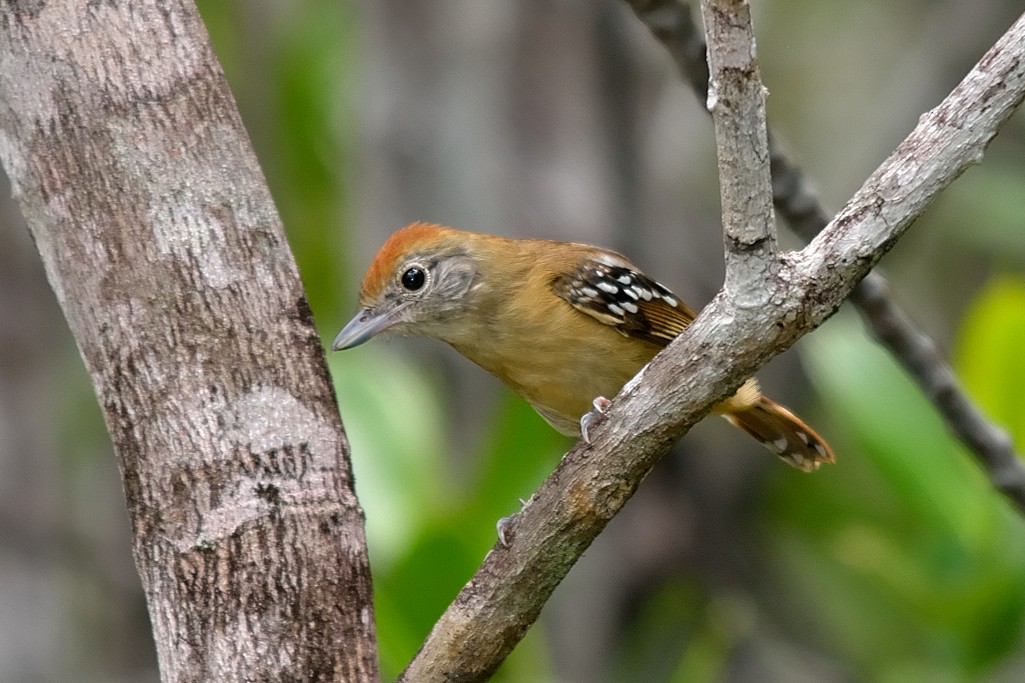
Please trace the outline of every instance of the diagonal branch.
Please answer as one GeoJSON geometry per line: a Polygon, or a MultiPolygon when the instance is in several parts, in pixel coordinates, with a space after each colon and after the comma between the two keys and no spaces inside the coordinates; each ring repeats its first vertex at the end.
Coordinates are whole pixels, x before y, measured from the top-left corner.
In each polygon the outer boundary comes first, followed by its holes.
{"type": "Polygon", "coordinates": [[[1025,21],[1023,17],[1006,33],[940,106],[923,116],[913,132],[866,182],[836,218],[803,251],[785,255],[767,285],[785,294],[770,305],[754,309],[738,308],[721,291],[687,330],[622,389],[606,415],[593,427],[591,444],[578,442],[511,524],[509,547],[494,547],[477,572],[439,620],[421,649],[400,678],[405,681],[478,681],[492,673],[536,619],[549,595],[604,526],[619,510],[674,441],[763,364],[829,317],[943,188],[980,159],[987,144],[1025,97],[1025,21]]]}
{"type": "MultiPolygon", "coordinates": [[[[849,298],[876,339],[885,346],[917,383],[951,429],[985,470],[991,481],[1021,512],[1025,512],[1025,466],[1007,432],[989,421],[967,394],[935,343],[915,326],[909,315],[892,299],[886,279],[877,272],[871,272],[854,290],[849,298]]],[[[699,97],[705,97],[709,84],[709,74],[704,41],[693,20],[689,3],[679,0],[627,0],[633,11],[670,53],[682,75],[699,97]]],[[[826,226],[830,218],[799,166],[782,150],[769,131],[774,205],[796,234],[810,241],[826,226]]]]}

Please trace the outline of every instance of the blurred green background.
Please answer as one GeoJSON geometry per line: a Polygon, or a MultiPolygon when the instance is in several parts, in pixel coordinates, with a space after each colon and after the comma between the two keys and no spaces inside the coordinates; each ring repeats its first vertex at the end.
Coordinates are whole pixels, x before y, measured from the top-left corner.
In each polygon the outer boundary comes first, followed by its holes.
{"type": "MultiPolygon", "coordinates": [[[[840,462],[810,476],[787,468],[719,420],[700,424],[664,462],[558,589],[538,623],[495,678],[504,681],[1025,681],[1025,522],[1001,498],[888,355],[867,338],[854,312],[845,310],[759,374],[767,393],[795,408],[832,441],[840,462]]],[[[522,0],[202,1],[202,12],[285,223],[325,343],[353,313],[361,273],[387,233],[418,218],[504,234],[587,241],[618,248],[698,308],[718,289],[722,273],[712,125],[660,47],[621,2],[522,0]]],[[[0,511],[0,681],[156,681],[147,619],[132,561],[118,474],[91,389],[7,188],[0,200],[0,511]]],[[[368,526],[382,661],[387,677],[396,675],[495,540],[495,520],[516,510],[571,445],[492,379],[439,343],[397,339],[330,356],[368,526]]],[[[833,208],[839,207],[930,107],[945,95],[1022,10],[1020,1],[948,0],[755,2],[758,45],[772,123],[833,208]]],[[[883,263],[896,298],[940,345],[979,404],[1025,448],[1025,117],[1019,112],[993,143],[984,161],[949,189],[883,263]]]]}

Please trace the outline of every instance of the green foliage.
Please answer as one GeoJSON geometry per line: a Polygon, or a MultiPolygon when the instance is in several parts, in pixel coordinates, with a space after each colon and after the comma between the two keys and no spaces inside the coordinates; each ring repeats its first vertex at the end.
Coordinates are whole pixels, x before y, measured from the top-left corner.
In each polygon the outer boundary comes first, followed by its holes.
{"type": "Polygon", "coordinates": [[[692,578],[678,575],[670,578],[639,605],[626,641],[617,645],[617,670],[610,680],[623,681],[631,680],[668,681],[675,683],[700,683],[721,680],[730,648],[736,644],[745,619],[742,607],[728,599],[717,599],[706,595],[692,578]]]}
{"type": "Polygon", "coordinates": [[[990,417],[1009,430],[1020,452],[1025,445],[1025,317],[1025,280],[1020,277],[1003,277],[995,280],[982,294],[967,315],[961,331],[958,357],[960,374],[973,397],[990,417]]]}
{"type": "Polygon", "coordinates": [[[351,155],[350,114],[355,91],[352,81],[355,11],[350,3],[318,2],[268,6],[270,37],[255,46],[245,35],[246,23],[255,17],[238,4],[206,1],[198,3],[263,168],[286,229],[314,311],[338,311],[353,298],[340,296],[347,291],[343,285],[350,284],[344,217],[348,202],[345,178],[351,155]]]}
{"type": "Polygon", "coordinates": [[[766,500],[765,531],[779,574],[779,582],[794,606],[789,615],[790,627],[806,634],[809,645],[831,652],[870,680],[963,680],[978,677],[1020,645],[1025,607],[1025,547],[1020,542],[1025,526],[947,431],[926,400],[887,353],[866,338],[852,316],[840,315],[808,340],[810,370],[834,415],[838,464],[805,478],[796,473],[781,473],[766,500]]]}
{"type": "MultiPolygon", "coordinates": [[[[496,520],[517,511],[517,497],[529,496],[554,464],[566,440],[555,433],[522,401],[508,394],[494,421],[495,429],[480,449],[479,469],[458,476],[445,476],[443,418],[436,399],[445,390],[391,349],[371,346],[328,357],[352,449],[357,493],[366,513],[382,663],[386,675],[396,675],[415,653],[436,621],[496,541],[496,520]]],[[[549,677],[542,650],[543,641],[538,634],[522,644],[495,680],[543,680],[549,677]]]]}

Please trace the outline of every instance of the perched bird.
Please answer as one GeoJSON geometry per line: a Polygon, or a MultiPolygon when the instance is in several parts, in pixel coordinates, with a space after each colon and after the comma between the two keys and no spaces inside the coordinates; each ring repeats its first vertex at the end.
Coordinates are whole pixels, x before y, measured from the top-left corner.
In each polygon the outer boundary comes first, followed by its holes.
{"type": "MultiPolygon", "coordinates": [[[[572,437],[585,433],[592,404],[599,412],[635,374],[692,322],[696,314],[669,290],[640,272],[630,261],[616,252],[586,245],[535,239],[512,239],[415,222],[391,235],[376,255],[362,282],[359,313],[340,331],[332,346],[336,350],[352,348],[381,333],[435,338],[445,342],[519,393],[555,430],[572,437]]],[[[712,409],[792,465],[808,472],[835,458],[825,440],[790,411],[762,395],[752,378],[733,396],[712,409]]]]}

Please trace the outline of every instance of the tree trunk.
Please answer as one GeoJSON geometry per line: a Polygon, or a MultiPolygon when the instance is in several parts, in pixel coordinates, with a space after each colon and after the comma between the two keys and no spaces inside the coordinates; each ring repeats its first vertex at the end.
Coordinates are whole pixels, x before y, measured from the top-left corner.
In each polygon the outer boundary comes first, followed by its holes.
{"type": "Polygon", "coordinates": [[[148,601],[163,681],[376,680],[376,646],[362,513],[354,496],[348,452],[323,354],[283,229],[195,6],[186,0],[81,2],[0,0],[0,156],[92,379],[118,456],[134,535],[135,560],[148,601]]]}

